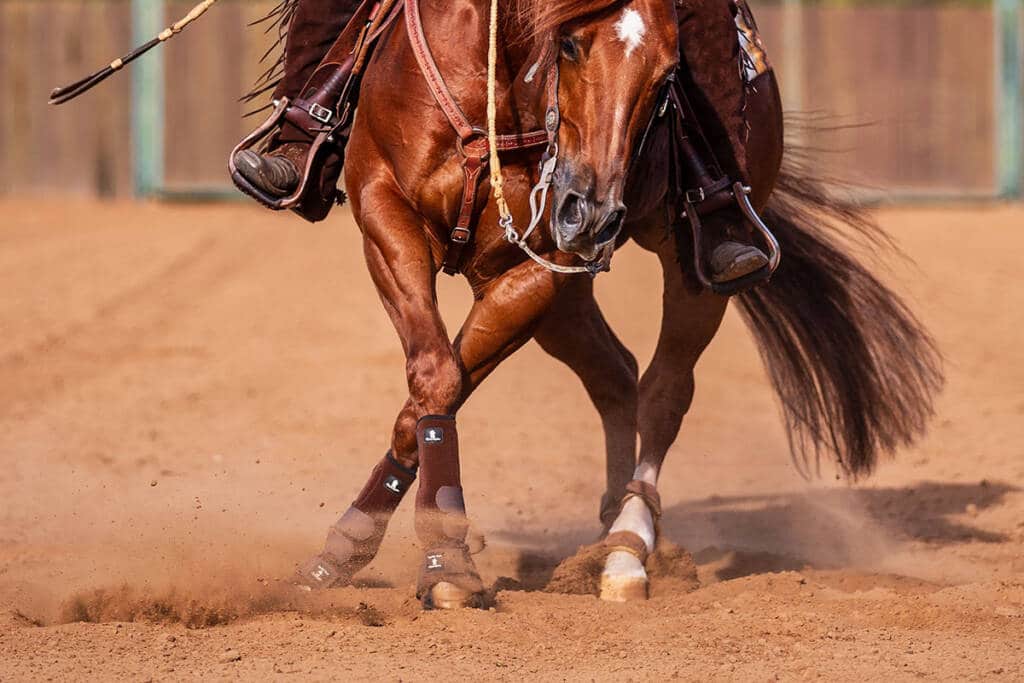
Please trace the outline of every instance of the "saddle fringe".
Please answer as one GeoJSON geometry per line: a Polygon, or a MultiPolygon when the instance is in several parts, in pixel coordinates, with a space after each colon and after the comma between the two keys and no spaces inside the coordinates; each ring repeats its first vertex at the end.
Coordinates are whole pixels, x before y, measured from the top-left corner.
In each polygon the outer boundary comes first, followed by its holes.
{"type": "MultiPolygon", "coordinates": [[[[239,101],[247,104],[254,103],[267,93],[273,91],[280,83],[284,75],[285,50],[289,29],[300,0],[279,0],[281,1],[264,16],[249,23],[249,27],[264,25],[263,34],[275,34],[275,39],[260,58],[259,63],[267,67],[255,80],[250,90],[241,97],[239,101]]],[[[271,103],[267,102],[258,108],[248,111],[244,116],[248,117],[260,113],[271,107],[271,103]]]]}

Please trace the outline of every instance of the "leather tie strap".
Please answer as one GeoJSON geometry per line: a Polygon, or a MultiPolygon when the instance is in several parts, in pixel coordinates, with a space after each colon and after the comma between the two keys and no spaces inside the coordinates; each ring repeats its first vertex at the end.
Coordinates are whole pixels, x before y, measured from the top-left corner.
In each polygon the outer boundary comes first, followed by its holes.
{"type": "Polygon", "coordinates": [[[631,498],[636,497],[640,498],[646,504],[652,515],[654,522],[657,523],[662,514],[660,495],[655,486],[641,480],[632,480],[626,486],[626,493],[622,500],[622,505],[631,498]]]}
{"type": "Polygon", "coordinates": [[[488,152],[464,150],[463,171],[464,175],[463,194],[457,221],[449,236],[449,243],[443,263],[443,270],[446,274],[453,275],[459,271],[466,248],[473,236],[475,205],[479,186],[484,174],[483,172],[487,165],[488,152]]]}
{"type": "MultiPolygon", "coordinates": [[[[546,131],[542,130],[525,133],[516,133],[500,135],[497,139],[497,146],[499,151],[511,151],[539,146],[548,143],[548,135],[546,131]]],[[[481,138],[480,145],[486,147],[486,140],[481,138]]],[[[469,147],[471,147],[476,144],[475,140],[469,147]]]]}
{"type": "Polygon", "coordinates": [[[643,564],[646,560],[648,556],[648,552],[646,544],[640,536],[634,532],[630,531],[618,531],[608,535],[604,540],[603,544],[609,553],[619,551],[626,552],[634,556],[643,564]]]}

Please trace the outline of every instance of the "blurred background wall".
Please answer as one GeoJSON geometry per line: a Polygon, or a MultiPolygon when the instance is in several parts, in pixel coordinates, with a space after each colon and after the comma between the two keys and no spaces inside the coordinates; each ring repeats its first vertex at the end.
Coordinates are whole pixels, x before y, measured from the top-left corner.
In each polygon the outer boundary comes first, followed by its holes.
{"type": "MultiPolygon", "coordinates": [[[[275,5],[265,0],[224,0],[175,40],[72,103],[53,108],[45,104],[51,88],[77,79],[127,51],[142,36],[148,37],[188,11],[193,2],[174,0],[0,0],[0,195],[61,194],[117,197],[151,193],[216,193],[230,189],[225,168],[228,151],[258,120],[241,118],[248,107],[237,101],[260,70],[256,61],[272,41],[258,28],[245,26],[275,5]]],[[[880,2],[848,4],[786,2],[782,4],[751,0],[771,59],[779,75],[788,109],[833,131],[795,133],[794,140],[808,146],[823,174],[839,176],[895,195],[990,196],[1020,192],[1019,169],[1024,150],[1019,133],[1020,0],[913,4],[880,2]],[[1015,42],[1007,73],[1006,37],[1015,42]]]]}

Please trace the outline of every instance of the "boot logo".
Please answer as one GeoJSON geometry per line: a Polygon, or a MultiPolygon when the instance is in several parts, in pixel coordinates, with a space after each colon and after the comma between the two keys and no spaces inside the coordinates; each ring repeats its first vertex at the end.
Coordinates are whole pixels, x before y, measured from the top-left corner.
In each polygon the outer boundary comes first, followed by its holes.
{"type": "Polygon", "coordinates": [[[425,433],[424,438],[424,443],[441,443],[443,440],[443,429],[439,428],[428,428],[425,433]]]}
{"type": "Polygon", "coordinates": [[[384,484],[384,488],[397,495],[399,495],[403,492],[402,483],[397,477],[392,475],[387,477],[384,484]]]}
{"type": "Polygon", "coordinates": [[[330,576],[330,571],[321,564],[318,564],[311,574],[314,579],[318,581],[322,581],[326,578],[330,576]]]}
{"type": "Polygon", "coordinates": [[[427,554],[427,563],[426,570],[440,570],[444,568],[443,561],[443,554],[427,554]]]}

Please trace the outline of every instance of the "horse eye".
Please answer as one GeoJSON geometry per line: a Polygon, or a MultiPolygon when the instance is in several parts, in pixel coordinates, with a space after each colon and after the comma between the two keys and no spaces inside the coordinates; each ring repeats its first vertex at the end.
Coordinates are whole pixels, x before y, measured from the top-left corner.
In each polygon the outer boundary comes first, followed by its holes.
{"type": "Polygon", "coordinates": [[[563,37],[560,42],[560,47],[562,55],[567,59],[571,61],[577,61],[579,54],[577,43],[572,37],[563,37]]]}

